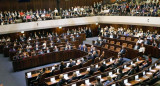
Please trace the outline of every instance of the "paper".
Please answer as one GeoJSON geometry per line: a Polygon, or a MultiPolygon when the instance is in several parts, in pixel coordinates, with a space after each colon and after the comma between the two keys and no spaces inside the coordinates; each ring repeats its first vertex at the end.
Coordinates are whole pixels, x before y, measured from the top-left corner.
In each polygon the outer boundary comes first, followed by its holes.
{"type": "Polygon", "coordinates": [[[124,83],[128,83],[128,79],[126,79],[125,78],[124,83]]]}
{"type": "Polygon", "coordinates": [[[55,83],[56,82],[55,77],[54,77],[50,79],[51,81],[51,82],[55,83]]]}
{"type": "Polygon", "coordinates": [[[85,84],[90,85],[89,79],[87,79],[86,81],[85,79],[85,84]]]}
{"type": "Polygon", "coordinates": [[[112,72],[109,72],[109,76],[112,76],[112,72]]]}
{"type": "Polygon", "coordinates": [[[28,78],[32,77],[31,72],[29,72],[28,74],[27,72],[27,77],[30,77],[28,78]]]}
{"type": "Polygon", "coordinates": [[[112,84],[111,86],[116,86],[116,84],[112,84]]]}
{"type": "Polygon", "coordinates": [[[96,65],[96,68],[98,68],[98,65],[96,65]]]}
{"type": "Polygon", "coordinates": [[[64,78],[66,79],[70,79],[68,77],[68,74],[64,74],[64,78]]]}
{"type": "Polygon", "coordinates": [[[76,86],[76,84],[72,84],[72,86],[76,86]]]}
{"type": "Polygon", "coordinates": [[[138,80],[139,79],[139,75],[136,75],[135,78],[135,80],[138,80]]]}
{"type": "Polygon", "coordinates": [[[112,62],[112,58],[110,58],[110,62],[112,62]]]}
{"type": "Polygon", "coordinates": [[[90,68],[87,68],[87,71],[90,71],[90,68]]]}

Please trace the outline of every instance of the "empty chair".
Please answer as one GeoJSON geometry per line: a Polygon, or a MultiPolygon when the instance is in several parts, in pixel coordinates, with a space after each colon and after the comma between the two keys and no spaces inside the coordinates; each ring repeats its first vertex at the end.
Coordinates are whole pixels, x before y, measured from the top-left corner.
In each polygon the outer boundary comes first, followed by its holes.
{"type": "Polygon", "coordinates": [[[127,37],[126,40],[127,41],[131,41],[131,37],[127,37]]]}
{"type": "Polygon", "coordinates": [[[128,44],[128,48],[132,49],[133,45],[132,44],[128,44]]]}
{"type": "Polygon", "coordinates": [[[138,40],[139,39],[134,39],[134,42],[137,42],[138,40]]]}
{"type": "Polygon", "coordinates": [[[116,42],[116,45],[120,45],[120,42],[116,42]]]}
{"type": "Polygon", "coordinates": [[[110,50],[114,51],[114,46],[110,46],[110,50]]]}
{"type": "Polygon", "coordinates": [[[115,42],[114,41],[110,41],[110,44],[114,44],[115,42]]]}
{"type": "Polygon", "coordinates": [[[121,48],[117,47],[115,51],[118,52],[120,52],[121,48]]]}
{"type": "Polygon", "coordinates": [[[123,43],[122,46],[127,47],[127,43],[123,43]]]}
{"type": "Polygon", "coordinates": [[[108,49],[108,44],[105,44],[105,48],[108,49]]]}
{"type": "Polygon", "coordinates": [[[125,40],[125,37],[122,37],[119,39],[124,40],[125,40]]]}

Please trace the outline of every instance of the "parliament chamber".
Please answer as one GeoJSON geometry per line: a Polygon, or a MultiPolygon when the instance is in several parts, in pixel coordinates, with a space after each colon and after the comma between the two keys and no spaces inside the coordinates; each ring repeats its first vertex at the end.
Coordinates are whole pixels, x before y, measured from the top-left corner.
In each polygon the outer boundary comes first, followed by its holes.
{"type": "Polygon", "coordinates": [[[160,86],[160,4],[159,0],[0,0],[0,76],[0,86],[160,86]]]}

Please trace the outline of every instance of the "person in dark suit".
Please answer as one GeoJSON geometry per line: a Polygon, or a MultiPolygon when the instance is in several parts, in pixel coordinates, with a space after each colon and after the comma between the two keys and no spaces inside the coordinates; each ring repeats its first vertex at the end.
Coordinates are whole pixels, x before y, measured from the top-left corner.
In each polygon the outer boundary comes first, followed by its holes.
{"type": "Polygon", "coordinates": [[[92,60],[93,58],[92,54],[90,53],[88,53],[88,58],[87,56],[88,60],[92,60]]]}
{"type": "Polygon", "coordinates": [[[140,47],[137,42],[135,46],[134,45],[134,50],[138,50],[140,47]]]}
{"type": "Polygon", "coordinates": [[[101,83],[100,78],[96,78],[96,84],[93,86],[103,86],[102,81],[101,83]]]}
{"type": "Polygon", "coordinates": [[[46,53],[50,53],[50,51],[48,47],[47,47],[45,51],[46,53]]]}
{"type": "Polygon", "coordinates": [[[136,65],[134,67],[135,71],[138,72],[140,71],[139,64],[137,62],[136,65]]]}
{"type": "Polygon", "coordinates": [[[131,68],[128,72],[127,75],[133,75],[135,72],[134,66],[131,66],[131,68]]]}
{"type": "Polygon", "coordinates": [[[80,78],[83,79],[87,78],[91,76],[89,72],[90,71],[86,71],[86,74],[82,77],[80,78]]]}
{"type": "Polygon", "coordinates": [[[91,75],[95,74],[93,73],[97,71],[97,70],[94,65],[91,65],[89,73],[91,75]]]}
{"type": "Polygon", "coordinates": [[[126,50],[124,46],[122,46],[122,48],[119,53],[121,55],[122,55],[126,53],[126,50]]]}
{"type": "Polygon", "coordinates": [[[103,71],[107,68],[106,63],[105,65],[102,61],[100,64],[100,66],[98,70],[102,72],[105,72],[103,71]]]}
{"type": "Polygon", "coordinates": [[[124,77],[124,72],[123,74],[122,69],[119,69],[119,73],[118,73],[116,78],[115,79],[115,80],[119,80],[122,79],[123,75],[124,77]]]}
{"type": "Polygon", "coordinates": [[[70,62],[69,67],[71,67],[77,64],[75,62],[74,63],[72,59],[70,59],[70,62]]]}
{"type": "Polygon", "coordinates": [[[54,66],[55,69],[51,69],[51,70],[50,76],[53,76],[54,75],[54,71],[57,70],[58,70],[58,65],[56,63],[54,66]]]}
{"type": "Polygon", "coordinates": [[[60,80],[57,84],[56,86],[62,86],[67,83],[67,80],[64,79],[64,75],[62,74],[59,76],[60,80]]]}
{"type": "Polygon", "coordinates": [[[79,63],[80,68],[84,66],[83,65],[85,62],[85,60],[80,60],[80,65],[79,63]]]}
{"type": "Polygon", "coordinates": [[[88,50],[86,46],[87,45],[83,45],[83,51],[88,52],[88,50]]]}
{"type": "Polygon", "coordinates": [[[57,43],[61,43],[61,41],[58,37],[57,39],[57,43]]]}
{"type": "Polygon", "coordinates": [[[39,50],[38,54],[44,54],[43,50],[41,48],[40,51],[39,50]]]}
{"type": "Polygon", "coordinates": [[[54,51],[57,52],[59,51],[57,47],[58,46],[55,46],[54,51]]]}
{"type": "Polygon", "coordinates": [[[60,68],[61,72],[63,72],[63,69],[66,68],[66,64],[65,66],[63,61],[61,61],[60,68]]]}
{"type": "Polygon", "coordinates": [[[71,79],[68,80],[68,84],[69,83],[74,80],[79,79],[77,76],[78,75],[74,72],[71,79]]]}

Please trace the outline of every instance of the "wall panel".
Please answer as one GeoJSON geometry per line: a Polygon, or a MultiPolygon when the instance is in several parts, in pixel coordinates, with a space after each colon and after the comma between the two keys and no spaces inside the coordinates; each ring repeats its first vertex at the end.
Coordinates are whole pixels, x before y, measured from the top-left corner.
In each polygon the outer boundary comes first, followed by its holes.
{"type": "MultiPolygon", "coordinates": [[[[27,10],[34,9],[32,10],[41,9],[45,9],[43,8],[48,9],[50,7],[51,9],[55,9],[53,8],[57,7],[56,2],[56,0],[30,0],[30,2],[18,2],[18,0],[0,0],[0,11],[11,10],[11,11],[18,10],[27,10]]],[[[98,2],[102,0],[67,0],[69,1],[64,0],[60,0],[60,8],[63,8],[64,9],[76,6],[92,5],[93,5],[93,2],[98,2]]]]}

